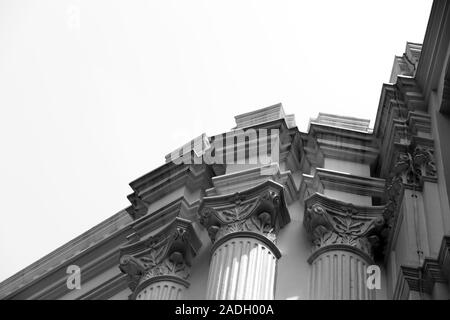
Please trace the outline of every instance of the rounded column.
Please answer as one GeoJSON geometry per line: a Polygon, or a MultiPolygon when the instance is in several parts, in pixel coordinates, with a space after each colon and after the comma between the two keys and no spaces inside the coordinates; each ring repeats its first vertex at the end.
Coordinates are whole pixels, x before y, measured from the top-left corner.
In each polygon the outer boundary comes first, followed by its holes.
{"type": "Polygon", "coordinates": [[[286,209],[282,191],[284,186],[268,181],[257,186],[238,193],[204,198],[200,215],[200,222],[206,229],[213,243],[207,287],[206,299],[245,300],[252,299],[261,300],[274,300],[277,260],[282,256],[275,243],[278,231],[290,221],[289,214],[286,209]]]}
{"type": "Polygon", "coordinates": [[[190,285],[185,281],[180,280],[175,277],[163,277],[161,278],[151,279],[151,281],[142,283],[136,291],[135,300],[178,300],[183,299],[183,295],[185,290],[190,285]]]}
{"type": "Polygon", "coordinates": [[[310,298],[316,300],[370,300],[374,299],[374,291],[368,289],[366,284],[367,274],[367,267],[373,263],[370,258],[363,255],[356,251],[349,248],[337,246],[337,247],[330,246],[323,250],[318,250],[310,259],[311,263],[310,298]]]}
{"type": "Polygon", "coordinates": [[[384,225],[384,221],[382,207],[368,207],[356,206],[323,196],[319,194],[315,194],[306,201],[307,210],[305,212],[304,225],[312,239],[313,252],[308,261],[311,265],[310,282],[310,298],[317,300],[375,300],[375,290],[368,288],[367,283],[368,276],[367,272],[368,266],[375,264],[372,257],[374,246],[378,241],[378,234],[384,225]]]}
{"type": "Polygon", "coordinates": [[[143,239],[133,241],[119,250],[121,254],[119,268],[126,275],[129,288],[133,292],[129,298],[133,300],[174,300],[183,299],[183,294],[189,286],[188,280],[193,257],[195,256],[201,245],[201,243],[194,230],[190,221],[177,217],[172,223],[152,236],[148,236],[143,239]]]}
{"type": "Polygon", "coordinates": [[[207,299],[246,300],[250,299],[265,300],[269,300],[274,299],[274,291],[276,268],[277,260],[281,255],[278,249],[270,240],[261,235],[246,233],[241,232],[223,238],[218,242],[214,246],[211,260],[208,281],[207,294],[207,299]]]}

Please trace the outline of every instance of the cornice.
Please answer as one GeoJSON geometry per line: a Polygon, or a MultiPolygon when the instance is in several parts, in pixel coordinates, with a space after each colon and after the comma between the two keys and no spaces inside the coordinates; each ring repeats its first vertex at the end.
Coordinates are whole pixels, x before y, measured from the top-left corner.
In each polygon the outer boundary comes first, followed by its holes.
{"type": "Polygon", "coordinates": [[[285,132],[298,131],[297,127],[289,127],[285,118],[280,118],[276,119],[273,119],[265,122],[261,122],[246,126],[242,127],[236,127],[231,130],[244,130],[252,128],[253,129],[277,129],[281,132],[285,132]]]}
{"type": "Polygon", "coordinates": [[[129,184],[134,191],[128,198],[132,205],[126,209],[133,219],[137,219],[148,213],[148,208],[150,204],[177,189],[184,187],[190,190],[205,189],[211,185],[210,179],[214,174],[210,166],[203,164],[177,165],[170,162],[134,181],[129,184]]]}
{"type": "MultiPolygon", "coordinates": [[[[384,179],[369,177],[355,175],[322,168],[317,168],[315,174],[323,185],[325,189],[329,189],[342,191],[360,195],[382,198],[385,198],[385,181],[384,179]]],[[[320,192],[318,189],[316,192],[320,192]]]]}
{"type": "Polygon", "coordinates": [[[316,203],[328,210],[339,212],[343,210],[346,211],[350,210],[350,211],[358,213],[358,215],[370,217],[376,217],[383,213],[385,209],[385,205],[379,206],[371,206],[357,205],[347,202],[332,198],[319,193],[315,193],[305,200],[305,205],[309,207],[316,203]]]}
{"type": "Polygon", "coordinates": [[[50,297],[50,299],[54,299],[68,292],[66,285],[67,274],[66,273],[66,266],[73,264],[78,265],[85,271],[83,281],[90,279],[90,275],[94,276],[104,268],[113,266],[113,263],[107,266],[98,263],[97,257],[101,257],[100,260],[105,262],[109,261],[106,257],[104,253],[113,254],[115,244],[125,241],[131,219],[125,211],[121,211],[55,250],[49,254],[4,281],[0,285],[0,299],[21,299],[28,298],[43,299],[43,297],[50,297]],[[95,260],[95,264],[91,264],[92,260],[95,260]],[[47,282],[52,285],[43,285],[47,282]],[[24,292],[28,292],[24,297],[24,292]],[[43,291],[38,288],[44,288],[43,291]]]}
{"type": "Polygon", "coordinates": [[[410,122],[410,112],[414,115],[420,115],[430,118],[426,113],[426,104],[420,88],[417,84],[414,78],[405,76],[399,76],[396,84],[383,84],[374,129],[374,133],[376,137],[381,138],[382,146],[386,143],[386,138],[391,138],[392,136],[389,132],[389,128],[395,120],[401,124],[410,122]]]}
{"type": "Polygon", "coordinates": [[[294,115],[290,114],[286,115],[282,105],[283,104],[279,103],[274,105],[242,114],[235,116],[236,127],[233,129],[243,129],[267,124],[276,121],[284,121],[288,128],[292,128],[296,127],[295,123],[295,119],[294,115]]]}
{"type": "Polygon", "coordinates": [[[379,152],[377,140],[371,132],[359,131],[318,123],[311,122],[307,136],[303,138],[306,152],[308,158],[312,164],[316,164],[317,167],[323,167],[323,157],[354,161],[371,164],[375,164],[379,152]]]}
{"type": "Polygon", "coordinates": [[[99,244],[93,249],[76,256],[66,261],[60,266],[42,276],[36,278],[36,281],[19,288],[12,293],[1,299],[10,299],[48,300],[54,300],[60,298],[71,292],[67,287],[67,278],[66,267],[69,265],[76,265],[80,267],[82,274],[81,283],[86,283],[107,270],[117,266],[117,260],[119,256],[118,247],[127,241],[123,235],[115,235],[115,239],[107,238],[99,244]]]}
{"type": "Polygon", "coordinates": [[[429,140],[432,140],[431,135],[431,116],[427,113],[419,111],[410,111],[407,116],[406,123],[408,123],[410,130],[411,134],[414,136],[418,136],[419,133],[428,134],[429,138],[429,140]]]}
{"type": "Polygon", "coordinates": [[[283,185],[286,191],[286,202],[289,204],[296,200],[298,196],[298,189],[295,184],[291,171],[281,171],[278,163],[272,163],[272,164],[265,166],[253,168],[215,177],[212,180],[214,187],[206,190],[206,195],[211,196],[221,194],[228,194],[245,190],[267,181],[271,180],[283,185]]]}
{"type": "Polygon", "coordinates": [[[316,122],[312,121],[309,125],[308,135],[315,137],[320,134],[327,134],[333,136],[339,136],[345,138],[354,140],[356,144],[357,143],[363,144],[372,143],[372,131],[352,129],[329,124],[316,122]]]}
{"type": "Polygon", "coordinates": [[[382,203],[386,202],[385,185],[385,180],[379,178],[359,176],[355,175],[322,168],[317,168],[314,175],[303,174],[301,183],[299,189],[299,198],[302,202],[315,193],[323,194],[325,189],[336,190],[366,196],[375,197],[380,199],[382,203]]]}
{"type": "Polygon", "coordinates": [[[394,290],[393,299],[396,300],[409,300],[409,295],[410,291],[414,291],[423,293],[427,294],[431,294],[432,290],[432,284],[424,279],[421,269],[419,267],[407,266],[401,266],[400,269],[398,279],[394,290]]]}
{"type": "Polygon", "coordinates": [[[197,220],[197,212],[200,204],[200,200],[191,203],[183,196],[176,199],[162,207],[135,220],[130,225],[131,232],[127,237],[130,241],[134,241],[143,237],[163,226],[174,221],[177,217],[193,221],[197,220]]]}
{"type": "Polygon", "coordinates": [[[422,89],[427,102],[432,91],[437,89],[442,70],[444,70],[444,65],[445,55],[448,49],[450,38],[450,34],[448,31],[450,28],[450,3],[447,1],[433,1],[431,10],[423,43],[421,55],[418,65],[416,74],[416,78],[422,89]]]}
{"type": "MultiPolygon", "coordinates": [[[[297,171],[305,167],[302,145],[302,139],[297,127],[289,127],[286,122],[286,119],[282,118],[271,121],[257,124],[247,127],[242,128],[240,127],[234,130],[245,130],[252,129],[256,130],[263,129],[271,131],[274,130],[278,130],[279,136],[278,143],[279,141],[279,162],[286,162],[286,168],[292,171],[297,171]]],[[[235,146],[240,149],[249,152],[249,147],[255,145],[253,140],[249,141],[242,141],[235,146]]],[[[235,145],[229,145],[231,146],[219,148],[219,153],[229,152],[233,153],[234,151],[235,145]]],[[[225,137],[222,137],[222,141],[224,141],[225,137]]],[[[221,135],[227,135],[225,133],[221,135]]],[[[234,132],[232,131],[228,133],[234,132]]]]}
{"type": "Polygon", "coordinates": [[[427,105],[424,97],[422,93],[422,89],[420,87],[417,83],[414,77],[408,76],[398,76],[396,85],[400,92],[400,96],[404,102],[407,107],[408,111],[418,111],[427,112],[427,105]]]}
{"type": "Polygon", "coordinates": [[[391,111],[391,104],[389,103],[395,96],[395,91],[396,89],[394,84],[383,83],[376,115],[373,134],[380,138],[386,131],[384,128],[387,122],[386,119],[388,115],[391,111]]]}
{"type": "Polygon", "coordinates": [[[390,81],[391,83],[395,83],[399,75],[414,76],[417,68],[418,61],[420,57],[422,45],[417,43],[407,42],[405,52],[402,56],[395,56],[393,67],[391,74],[390,81]]]}
{"type": "MultiPolygon", "coordinates": [[[[66,266],[73,264],[80,266],[82,273],[82,283],[87,282],[102,272],[110,268],[116,267],[119,256],[119,247],[127,243],[127,239],[134,239],[141,234],[146,234],[150,233],[171,221],[178,216],[192,216],[193,212],[197,210],[199,204],[190,204],[182,197],[155,212],[133,222],[126,212],[122,211],[68,243],[2,283],[0,295],[1,299],[56,299],[69,293],[66,284],[67,277],[66,266]]],[[[95,297],[93,292],[90,297],[95,297]]]]}

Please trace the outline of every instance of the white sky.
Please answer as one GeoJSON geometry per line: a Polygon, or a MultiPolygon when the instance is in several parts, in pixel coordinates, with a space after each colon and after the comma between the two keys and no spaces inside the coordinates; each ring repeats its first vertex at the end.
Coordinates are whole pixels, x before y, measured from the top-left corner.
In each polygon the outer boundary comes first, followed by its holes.
{"type": "Polygon", "coordinates": [[[287,113],[295,113],[300,130],[304,130],[310,117],[315,117],[319,111],[366,118],[374,120],[383,82],[388,82],[394,56],[403,54],[406,41],[422,42],[432,1],[407,0],[371,1],[245,1],[182,0],[136,1],[89,1],[75,0],[33,1],[0,1],[0,216],[0,281],[6,278],[127,206],[127,195],[132,192],[128,183],[164,163],[164,155],[205,131],[210,136],[233,128],[235,115],[282,102],[287,113]]]}

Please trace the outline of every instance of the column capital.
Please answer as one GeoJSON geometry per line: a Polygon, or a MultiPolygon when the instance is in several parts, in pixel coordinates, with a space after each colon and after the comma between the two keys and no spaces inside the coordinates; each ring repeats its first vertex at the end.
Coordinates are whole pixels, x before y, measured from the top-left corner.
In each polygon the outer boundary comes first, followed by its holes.
{"type": "Polygon", "coordinates": [[[326,196],[316,193],[305,201],[305,210],[304,225],[309,234],[312,239],[314,252],[310,260],[325,248],[338,248],[361,252],[372,259],[374,246],[377,246],[379,241],[379,232],[383,228],[384,224],[383,212],[384,206],[357,206],[326,197],[326,196]]]}
{"type": "Polygon", "coordinates": [[[279,229],[290,221],[289,213],[286,208],[285,201],[283,195],[283,186],[272,181],[267,181],[256,186],[243,191],[232,194],[206,197],[203,200],[200,211],[200,223],[206,228],[213,243],[226,236],[232,234],[238,235],[239,232],[253,232],[264,236],[274,242],[279,229]]]}
{"type": "Polygon", "coordinates": [[[120,270],[128,276],[128,285],[135,295],[144,287],[152,282],[168,280],[180,283],[187,287],[189,284],[186,280],[189,276],[189,272],[192,260],[200,248],[201,243],[192,225],[191,221],[177,217],[174,221],[158,232],[154,234],[138,239],[132,240],[131,244],[125,246],[120,249],[120,270]]]}
{"type": "Polygon", "coordinates": [[[437,172],[435,163],[434,150],[433,146],[415,143],[399,148],[396,152],[392,169],[390,176],[396,176],[400,177],[403,184],[404,184],[405,188],[419,190],[422,188],[423,181],[437,182],[437,172]]]}

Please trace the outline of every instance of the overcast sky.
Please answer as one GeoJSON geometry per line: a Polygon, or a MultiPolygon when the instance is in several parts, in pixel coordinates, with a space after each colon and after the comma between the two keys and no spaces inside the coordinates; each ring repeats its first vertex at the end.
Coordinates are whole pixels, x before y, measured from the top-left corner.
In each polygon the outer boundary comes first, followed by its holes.
{"type": "Polygon", "coordinates": [[[235,115],[282,102],[287,113],[295,113],[300,130],[305,130],[309,119],[320,111],[365,118],[374,120],[383,82],[388,82],[394,57],[403,53],[407,41],[422,43],[432,1],[419,0],[371,1],[265,1],[261,0],[217,1],[210,0],[108,1],[57,0],[51,1],[0,0],[0,203],[1,211],[0,234],[0,282],[130,204],[126,197],[131,191],[128,183],[164,163],[164,155],[204,132],[210,136],[233,128],[235,115]]]}

